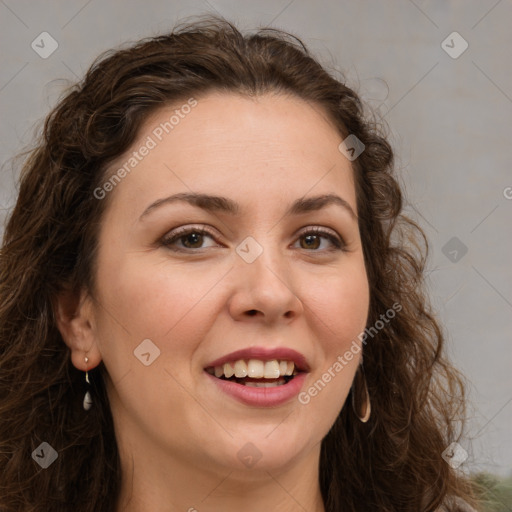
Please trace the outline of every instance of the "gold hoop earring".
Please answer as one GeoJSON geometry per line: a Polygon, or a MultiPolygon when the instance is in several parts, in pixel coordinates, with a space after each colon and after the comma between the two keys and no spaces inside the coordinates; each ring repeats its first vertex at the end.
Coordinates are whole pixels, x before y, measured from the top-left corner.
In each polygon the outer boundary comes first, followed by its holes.
{"type": "MultiPolygon", "coordinates": [[[[93,401],[90,393],[88,389],[84,397],[83,402],[83,406],[84,410],[88,411],[91,408],[93,401]]],[[[88,370],[86,370],[86,374],[85,378],[86,382],[90,385],[90,383],[88,375],[88,370]]],[[[86,366],[89,360],[88,357],[85,357],[86,366]]]]}
{"type": "Polygon", "coordinates": [[[371,404],[364,371],[362,363],[360,364],[356,373],[352,386],[352,405],[355,415],[362,423],[366,423],[370,417],[371,413],[371,404]]]}

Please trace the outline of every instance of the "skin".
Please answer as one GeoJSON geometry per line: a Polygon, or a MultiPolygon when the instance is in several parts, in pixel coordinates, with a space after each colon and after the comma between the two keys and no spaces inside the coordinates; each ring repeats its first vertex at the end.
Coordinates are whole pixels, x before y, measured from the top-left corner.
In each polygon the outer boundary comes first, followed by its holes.
{"type": "MultiPolygon", "coordinates": [[[[253,346],[294,348],[305,356],[311,368],[302,391],[306,390],[346,352],[366,324],[369,302],[369,292],[357,219],[344,208],[333,204],[316,211],[284,217],[285,210],[296,199],[324,194],[338,194],[356,211],[354,176],[350,163],[338,150],[342,137],[320,108],[295,97],[269,94],[250,98],[231,93],[214,92],[197,98],[198,103],[112,191],[100,230],[95,297],[83,290],[80,298],[63,294],[58,301],[58,326],[71,351],[74,367],[84,371],[95,367],[103,360],[110,378],[107,383],[122,465],[123,483],[117,511],[229,511],[293,510],[324,511],[318,480],[320,444],[343,407],[361,357],[357,355],[305,406],[295,398],[280,406],[271,408],[247,406],[220,392],[203,371],[208,363],[235,350],[253,346]],[[192,191],[227,197],[239,203],[240,213],[208,212],[184,202],[162,205],[139,219],[150,203],[173,194],[192,191]],[[161,240],[180,226],[208,227],[214,236],[183,237],[167,247],[161,240]],[[238,255],[236,247],[250,235],[264,250],[251,264],[238,255]],[[160,355],[145,367],[133,352],[147,338],[160,350],[160,355]],[[344,250],[337,249],[328,238],[301,236],[316,225],[344,239],[344,250]],[[250,442],[262,456],[254,466],[248,468],[236,454],[250,442]]],[[[143,125],[133,148],[111,165],[106,175],[110,177],[162,122],[167,120],[180,105],[157,110],[143,125]]]]}

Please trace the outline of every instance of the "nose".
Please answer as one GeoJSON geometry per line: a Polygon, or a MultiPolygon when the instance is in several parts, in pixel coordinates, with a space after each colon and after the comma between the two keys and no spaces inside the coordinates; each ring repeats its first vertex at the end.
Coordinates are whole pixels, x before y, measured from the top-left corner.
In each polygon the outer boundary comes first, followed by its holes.
{"type": "Polygon", "coordinates": [[[242,258],[237,256],[237,260],[232,278],[234,283],[232,296],[229,302],[229,310],[232,317],[237,321],[250,319],[268,324],[284,321],[289,322],[303,313],[304,307],[302,301],[297,295],[297,282],[289,265],[284,259],[284,255],[279,255],[275,252],[265,249],[255,260],[249,263],[242,258]]]}

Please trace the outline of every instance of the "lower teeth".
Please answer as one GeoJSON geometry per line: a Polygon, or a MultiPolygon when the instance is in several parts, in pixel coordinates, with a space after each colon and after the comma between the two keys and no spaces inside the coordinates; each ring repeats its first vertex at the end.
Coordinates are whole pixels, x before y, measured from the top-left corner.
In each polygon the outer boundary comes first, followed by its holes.
{"type": "MultiPolygon", "coordinates": [[[[286,384],[292,380],[296,374],[295,372],[293,375],[280,377],[276,379],[269,379],[267,382],[263,379],[252,379],[247,377],[245,378],[238,378],[234,376],[227,378],[223,375],[221,377],[217,377],[221,380],[229,381],[233,382],[250,387],[264,388],[268,388],[280,386],[286,384]]],[[[210,372],[210,374],[213,375],[213,371],[210,372]]]]}
{"type": "Polygon", "coordinates": [[[286,383],[285,379],[280,379],[270,382],[263,382],[245,381],[240,383],[248,387],[269,388],[278,386],[282,385],[286,383]]]}

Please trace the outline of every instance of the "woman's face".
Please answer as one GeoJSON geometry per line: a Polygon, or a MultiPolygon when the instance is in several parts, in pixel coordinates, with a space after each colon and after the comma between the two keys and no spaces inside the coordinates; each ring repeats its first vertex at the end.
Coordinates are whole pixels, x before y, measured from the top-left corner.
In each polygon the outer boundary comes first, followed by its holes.
{"type": "Polygon", "coordinates": [[[320,109],[296,98],[273,94],[250,98],[228,93],[211,93],[194,101],[160,109],[144,124],[135,145],[109,168],[106,177],[118,176],[101,189],[111,195],[100,231],[95,297],[90,302],[92,336],[110,377],[108,389],[120,450],[137,458],[166,458],[203,469],[236,468],[282,469],[319,453],[320,442],[332,425],[346,400],[360,357],[358,336],[365,327],[369,303],[369,291],[358,227],[352,166],[338,148],[342,138],[320,109]],[[300,373],[292,378],[283,378],[294,362],[300,373]],[[356,355],[350,360],[338,358],[350,350],[356,355]],[[315,199],[327,195],[340,198],[327,201],[315,199]],[[225,376],[236,370],[239,380],[225,376]],[[247,371],[253,378],[242,377],[247,371]]]}

